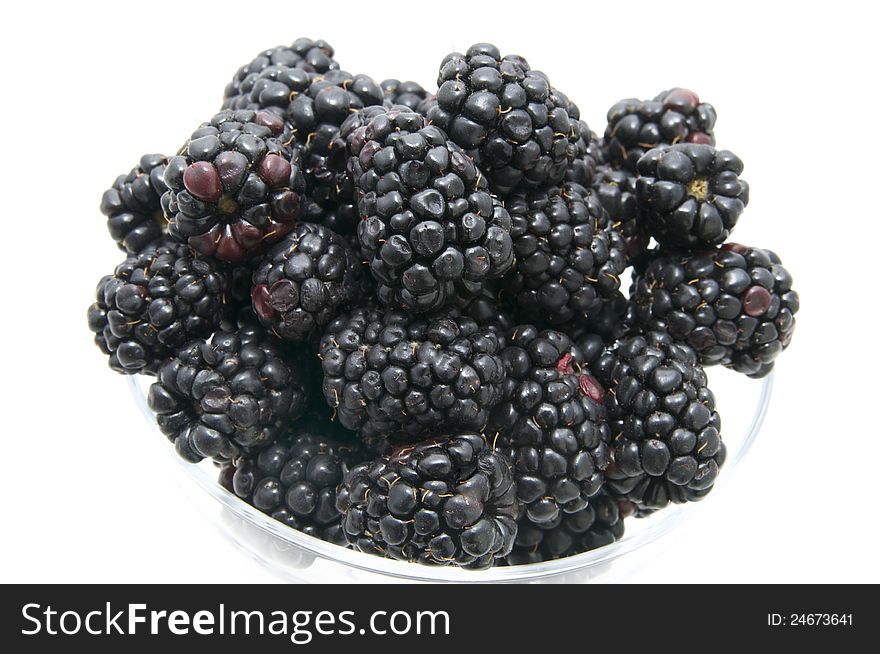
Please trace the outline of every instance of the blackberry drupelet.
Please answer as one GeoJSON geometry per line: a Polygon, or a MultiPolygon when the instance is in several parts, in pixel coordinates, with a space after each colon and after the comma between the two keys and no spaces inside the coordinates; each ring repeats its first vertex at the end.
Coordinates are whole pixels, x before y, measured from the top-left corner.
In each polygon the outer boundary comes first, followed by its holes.
{"type": "Polygon", "coordinates": [[[166,230],[160,199],[166,188],[163,177],[167,160],[165,156],[160,154],[145,154],[140,159],[139,164],[126,175],[120,175],[111,188],[104,192],[100,205],[101,211],[107,218],[107,228],[119,248],[130,254],[134,254],[141,251],[150,244],[159,240],[166,230]]]}
{"type": "Polygon", "coordinates": [[[631,295],[639,323],[646,329],[668,331],[671,336],[695,349],[703,365],[720,364],[754,378],[763,377],[772,370],[776,358],[790,343],[795,326],[795,315],[799,308],[798,293],[792,289],[792,278],[774,252],[729,242],[717,250],[687,254],[659,253],[648,263],[644,272],[635,278],[631,295]]]}
{"type": "MultiPolygon", "coordinates": [[[[573,152],[565,173],[565,181],[576,183],[589,188],[593,182],[599,165],[601,165],[604,157],[601,144],[595,134],[584,121],[578,121],[578,131],[580,136],[573,146],[573,152]]],[[[576,105],[570,104],[569,112],[578,112],[576,105]]]]}
{"type": "Polygon", "coordinates": [[[341,482],[348,465],[360,462],[364,458],[356,443],[336,442],[316,433],[291,430],[290,434],[252,454],[225,465],[221,475],[232,473],[231,488],[237,496],[274,519],[308,535],[339,545],[347,545],[341,526],[341,515],[336,506],[336,488],[341,482]]]}
{"type": "Polygon", "coordinates": [[[336,410],[337,418],[348,429],[357,430],[363,439],[380,452],[390,442],[410,441],[441,429],[454,428],[480,430],[485,426],[489,411],[501,398],[504,369],[500,356],[504,340],[493,328],[480,328],[474,320],[449,311],[425,318],[414,318],[401,311],[359,308],[334,320],[327,328],[320,344],[320,354],[324,373],[323,392],[328,404],[336,410]]]}
{"type": "Polygon", "coordinates": [[[379,299],[385,305],[402,307],[412,312],[421,313],[473,296],[487,280],[499,278],[510,269],[514,262],[509,213],[489,192],[484,178],[468,156],[436,126],[426,125],[424,117],[414,112],[392,109],[353,131],[348,139],[350,148],[349,173],[358,193],[358,206],[362,220],[358,233],[362,251],[379,286],[379,299]]]}
{"type": "Polygon", "coordinates": [[[566,334],[551,330],[541,331],[532,325],[518,325],[508,334],[508,344],[500,354],[505,367],[504,400],[492,411],[487,433],[495,435],[494,446],[513,461],[518,497],[524,507],[524,521],[539,525],[550,525],[559,519],[560,515],[582,511],[601,488],[604,480],[603,472],[610,462],[609,435],[603,404],[604,391],[598,382],[583,365],[583,356],[566,334]]]}
{"type": "Polygon", "coordinates": [[[749,200],[749,188],[746,182],[738,177],[743,171],[743,162],[730,151],[716,151],[711,145],[691,144],[681,144],[653,149],[640,159],[637,166],[639,175],[636,186],[639,208],[644,222],[657,242],[670,248],[706,249],[724,242],[732,231],[749,200]]]}
{"type": "Polygon", "coordinates": [[[290,130],[280,116],[267,111],[227,110],[219,113],[192,134],[180,154],[169,161],[164,177],[168,190],[163,197],[162,202],[172,235],[201,253],[228,262],[238,262],[251,255],[264,245],[276,242],[291,229],[300,212],[301,171],[291,165],[290,130]]]}
{"type": "Polygon", "coordinates": [[[516,537],[517,500],[509,461],[490,447],[478,433],[462,433],[446,438],[428,439],[416,445],[397,449],[391,455],[358,465],[345,475],[345,482],[339,489],[337,506],[343,515],[342,525],[349,542],[355,549],[396,559],[429,564],[481,568],[489,567],[509,553],[516,537]]]}
{"type": "Polygon", "coordinates": [[[334,49],[330,44],[322,40],[313,41],[306,38],[299,38],[290,46],[279,46],[263,51],[249,63],[240,68],[231,82],[227,85],[224,95],[224,109],[231,108],[228,99],[238,97],[242,92],[242,87],[247,88],[253,85],[255,79],[267,68],[274,66],[282,66],[301,69],[307,72],[323,73],[340,68],[339,64],[333,59],[334,49]]]}
{"type": "Polygon", "coordinates": [[[675,341],[666,332],[649,332],[622,339],[606,350],[594,366],[597,375],[608,389],[605,403],[612,437],[613,463],[606,472],[606,488],[615,497],[633,502],[640,511],[661,509],[669,504],[700,500],[710,492],[725,458],[726,450],[720,435],[720,418],[715,409],[715,399],[693,349],[675,341]]]}
{"type": "Polygon", "coordinates": [[[296,343],[305,341],[323,329],[345,306],[355,300],[359,280],[363,273],[360,258],[351,251],[340,236],[320,225],[300,223],[261,259],[254,273],[251,294],[254,310],[262,324],[282,339],[296,343]]]}
{"type": "Polygon", "coordinates": [[[597,196],[603,207],[609,215],[611,227],[619,233],[623,239],[628,262],[634,262],[644,254],[650,242],[650,233],[639,214],[636,190],[636,175],[624,169],[616,169],[607,165],[599,165],[596,170],[592,186],[593,193],[597,196]]]}
{"type": "Polygon", "coordinates": [[[235,331],[220,330],[215,333],[210,342],[191,340],[160,368],[157,382],[152,384],[147,401],[156,415],[160,429],[173,442],[178,453],[187,461],[196,462],[206,457],[224,462],[248,453],[284,434],[288,423],[301,415],[307,406],[306,380],[301,370],[308,365],[301,360],[309,355],[292,350],[256,325],[243,325],[235,331]]]}
{"type": "Polygon", "coordinates": [[[428,97],[427,91],[419,84],[413,81],[409,81],[401,82],[396,79],[386,79],[380,84],[386,100],[392,105],[404,106],[413,111],[418,111],[419,107],[428,97]]]}
{"type": "Polygon", "coordinates": [[[617,167],[623,167],[632,173],[636,173],[636,162],[649,150],[658,146],[671,145],[684,142],[715,145],[713,131],[716,119],[715,109],[711,104],[700,101],[696,93],[687,89],[675,88],[660,94],[652,101],[643,101],[633,98],[622,100],[608,110],[604,144],[607,162],[617,167]]]}
{"type": "Polygon", "coordinates": [[[467,151],[490,180],[493,191],[502,195],[523,187],[544,187],[561,182],[578,148],[576,144],[581,137],[580,128],[579,114],[568,99],[551,86],[546,75],[532,69],[524,58],[517,55],[502,56],[496,46],[484,43],[471,46],[465,54],[451,53],[444,58],[438,76],[437,102],[428,113],[429,120],[447,132],[453,141],[467,151]]]}
{"type": "Polygon", "coordinates": [[[432,94],[426,96],[424,100],[420,102],[416,109],[416,112],[426,117],[427,118],[433,108],[437,106],[437,98],[436,94],[432,94]]]}
{"type": "Polygon", "coordinates": [[[483,288],[480,293],[466,304],[461,310],[464,315],[474,319],[480,327],[491,327],[503,334],[508,332],[515,324],[513,314],[500,301],[495,288],[483,288]]]}
{"type": "MultiPolygon", "coordinates": [[[[566,332],[579,347],[581,337],[596,336],[604,343],[610,343],[632,332],[635,328],[635,307],[621,292],[616,292],[612,297],[604,299],[600,311],[587,320],[579,320],[565,326],[566,332]]],[[[585,360],[589,366],[591,358],[587,356],[585,360]]]]}
{"type": "Polygon", "coordinates": [[[162,361],[187,340],[210,335],[218,326],[223,316],[227,293],[231,285],[230,275],[208,260],[195,257],[186,246],[170,242],[167,238],[158,245],[151,245],[138,254],[129,255],[115,270],[114,274],[106,276],[98,284],[95,303],[88,310],[88,325],[95,334],[95,343],[108,357],[111,369],[124,374],[145,373],[154,374],[162,361]]]}
{"type": "Polygon", "coordinates": [[[624,516],[618,507],[618,501],[612,498],[605,491],[600,491],[585,509],[571,514],[562,514],[548,525],[537,526],[525,521],[520,522],[514,548],[505,560],[508,565],[530,564],[572,556],[609,545],[623,537],[624,529],[624,516]]]}
{"type": "Polygon", "coordinates": [[[568,183],[548,191],[516,192],[505,201],[512,218],[511,235],[513,239],[516,264],[513,271],[503,280],[502,299],[515,308],[518,319],[542,324],[559,325],[578,319],[588,319],[602,310],[603,299],[613,297],[620,285],[619,275],[625,268],[624,244],[619,234],[609,226],[608,216],[594,194],[577,184],[568,183]]]}

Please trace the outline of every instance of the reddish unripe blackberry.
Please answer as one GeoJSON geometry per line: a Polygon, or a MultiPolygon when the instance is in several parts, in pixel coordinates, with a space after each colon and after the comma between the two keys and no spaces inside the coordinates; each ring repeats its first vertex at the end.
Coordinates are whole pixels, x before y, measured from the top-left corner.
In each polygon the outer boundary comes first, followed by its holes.
{"type": "Polygon", "coordinates": [[[169,161],[164,177],[168,190],[161,199],[171,235],[201,253],[228,262],[239,262],[267,245],[278,241],[291,229],[300,212],[300,192],[304,189],[299,168],[291,164],[293,155],[290,129],[281,117],[268,111],[227,110],[219,113],[193,133],[179,155],[169,161]]]}

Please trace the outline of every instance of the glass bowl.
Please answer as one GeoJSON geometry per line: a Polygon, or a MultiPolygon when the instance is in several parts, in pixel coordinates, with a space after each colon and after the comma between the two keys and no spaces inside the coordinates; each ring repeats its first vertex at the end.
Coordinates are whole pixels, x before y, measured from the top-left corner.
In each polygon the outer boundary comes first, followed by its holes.
{"type": "MultiPolygon", "coordinates": [[[[164,437],[152,439],[165,449],[181,473],[183,490],[198,510],[214,522],[221,534],[282,579],[296,582],[349,583],[354,582],[381,583],[405,581],[450,582],[527,582],[576,583],[607,576],[615,559],[638,549],[670,532],[720,492],[725,492],[728,481],[758,434],[768,407],[773,384],[772,374],[758,382],[728,370],[715,367],[707,370],[722,419],[722,436],[728,449],[727,459],[712,492],[701,502],[671,506],[646,518],[627,520],[625,534],[619,541],[592,551],[554,561],[514,566],[497,566],[487,570],[468,570],[451,567],[430,566],[387,559],[330,544],[292,529],[245,503],[218,483],[218,469],[209,460],[196,465],[183,462],[164,437]]],[[[161,436],[145,398],[152,379],[139,376],[129,378],[130,391],[156,436],[161,436]]]]}

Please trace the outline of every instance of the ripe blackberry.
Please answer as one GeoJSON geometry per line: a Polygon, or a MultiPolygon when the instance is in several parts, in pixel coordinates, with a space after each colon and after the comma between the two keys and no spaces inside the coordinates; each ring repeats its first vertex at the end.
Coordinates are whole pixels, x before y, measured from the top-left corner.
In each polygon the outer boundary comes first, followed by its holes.
{"type": "Polygon", "coordinates": [[[445,438],[428,439],[416,445],[400,448],[391,454],[356,466],[347,473],[338,493],[338,508],[343,514],[342,525],[349,542],[355,549],[400,560],[439,565],[454,565],[469,568],[486,568],[509,553],[516,535],[517,501],[509,461],[491,449],[479,433],[463,433],[445,438]]]}
{"type": "Polygon", "coordinates": [[[488,432],[496,434],[495,447],[513,461],[518,497],[525,509],[525,520],[533,524],[548,525],[559,519],[561,514],[581,512],[601,488],[604,480],[603,471],[610,463],[609,434],[603,405],[604,389],[583,365],[583,356],[567,335],[553,330],[541,331],[532,325],[518,325],[509,333],[508,344],[501,353],[505,371],[504,400],[491,413],[488,432]]]}
{"type": "Polygon", "coordinates": [[[681,142],[715,145],[713,130],[716,119],[715,109],[711,104],[701,102],[695,92],[686,89],[675,88],[660,94],[652,101],[643,101],[633,98],[622,100],[611,107],[607,115],[607,125],[604,137],[607,162],[617,167],[623,167],[632,173],[636,173],[636,162],[649,150],[658,146],[676,144],[681,142]]]}
{"type": "Polygon", "coordinates": [[[120,248],[130,254],[140,252],[148,245],[160,239],[165,231],[165,222],[159,200],[166,189],[163,177],[167,160],[165,156],[160,154],[144,154],[137,165],[126,175],[119,175],[111,188],[104,192],[100,205],[101,211],[107,218],[107,227],[112,237],[120,248]]]}
{"type": "Polygon", "coordinates": [[[493,328],[480,328],[474,320],[449,311],[426,318],[414,318],[401,311],[360,308],[339,317],[327,327],[319,348],[324,374],[323,390],[325,398],[345,428],[359,431],[360,436],[379,449],[390,440],[411,440],[445,428],[483,429],[489,411],[501,398],[504,369],[499,355],[504,341],[493,328]]]}
{"type": "Polygon", "coordinates": [[[633,502],[640,509],[652,510],[661,509],[671,502],[678,503],[702,499],[711,490],[726,456],[726,450],[720,435],[720,418],[715,409],[715,399],[693,349],[683,343],[676,343],[666,332],[648,332],[622,339],[609,348],[594,365],[596,374],[608,389],[605,403],[612,437],[613,463],[606,472],[606,487],[613,496],[633,502]]]}
{"type": "Polygon", "coordinates": [[[362,274],[360,258],[351,251],[340,236],[319,225],[304,223],[297,225],[261,259],[254,273],[251,294],[254,310],[262,324],[273,331],[279,337],[290,342],[301,342],[320,332],[337,314],[343,306],[355,300],[358,280],[362,274]]]}
{"type": "Polygon", "coordinates": [[[180,154],[169,161],[164,177],[168,189],[162,200],[171,235],[203,254],[213,256],[222,261],[239,262],[264,245],[276,242],[288,232],[299,215],[301,183],[299,170],[291,165],[290,130],[279,116],[267,111],[221,111],[192,134],[180,154]]]}
{"type": "Polygon", "coordinates": [[[618,501],[612,498],[605,491],[600,491],[585,509],[571,514],[562,514],[548,525],[535,525],[525,521],[520,523],[514,548],[505,560],[508,565],[516,565],[542,562],[571,556],[603,547],[619,540],[624,535],[624,518],[618,506],[618,501]]]}
{"type": "Polygon", "coordinates": [[[620,234],[624,242],[628,262],[635,261],[644,254],[648,247],[650,239],[650,232],[639,215],[636,191],[636,176],[625,169],[616,169],[607,165],[598,165],[591,188],[609,215],[611,227],[620,234]]]}
{"type": "Polygon", "coordinates": [[[237,496],[274,519],[308,535],[339,545],[346,545],[346,539],[341,527],[341,515],[336,506],[336,488],[342,481],[344,472],[349,464],[363,460],[356,444],[336,442],[316,433],[291,430],[290,434],[250,455],[245,456],[225,465],[221,475],[232,472],[231,487],[237,496]]]}
{"type": "Polygon", "coordinates": [[[451,53],[444,58],[438,76],[437,104],[427,113],[429,120],[447,132],[453,141],[467,151],[490,180],[493,191],[505,195],[517,188],[549,186],[563,181],[568,166],[577,150],[576,143],[581,136],[579,116],[568,99],[551,86],[546,75],[532,69],[524,58],[517,55],[502,56],[496,46],[484,43],[471,46],[465,54],[451,53]]]}
{"type": "Polygon", "coordinates": [[[519,319],[553,325],[568,323],[574,319],[590,318],[601,310],[604,298],[613,297],[620,285],[619,275],[625,268],[624,244],[619,234],[609,226],[608,216],[594,194],[577,184],[568,183],[548,191],[516,192],[505,201],[512,218],[511,235],[513,239],[516,262],[514,270],[504,279],[502,297],[516,308],[519,319]]]}
{"type": "Polygon", "coordinates": [[[231,276],[210,261],[193,256],[186,246],[166,240],[160,245],[151,245],[140,253],[130,255],[115,270],[114,274],[106,276],[98,284],[95,303],[88,310],[88,325],[95,334],[95,343],[109,358],[109,365],[113,370],[125,374],[144,372],[154,374],[161,362],[188,339],[210,335],[220,324],[231,276]]]}
{"type": "Polygon", "coordinates": [[[215,333],[210,342],[191,340],[160,368],[157,382],[152,384],[147,401],[156,415],[160,429],[173,442],[178,453],[187,461],[196,462],[204,458],[226,461],[250,452],[284,433],[287,424],[301,415],[307,404],[306,386],[302,373],[304,353],[292,351],[257,325],[245,325],[234,331],[220,330],[215,333]]]}
{"type": "Polygon", "coordinates": [[[386,100],[392,105],[404,106],[413,111],[418,111],[419,106],[428,98],[428,93],[421,85],[413,81],[409,81],[401,82],[396,79],[386,79],[380,84],[386,100]]]}
{"type": "MultiPolygon", "coordinates": [[[[366,107],[383,105],[384,97],[381,87],[368,76],[351,74],[346,71],[333,70],[318,76],[296,68],[279,65],[266,68],[248,84],[243,84],[239,96],[227,99],[227,104],[235,108],[266,109],[279,113],[291,126],[298,146],[296,153],[306,181],[308,197],[320,208],[333,213],[341,223],[356,227],[358,217],[354,197],[354,189],[345,174],[346,148],[338,133],[348,117],[366,107]]],[[[346,230],[339,226],[339,232],[345,236],[346,230]]]]}
{"type": "Polygon", "coordinates": [[[680,144],[653,149],[640,159],[637,166],[639,175],[636,185],[637,195],[642,216],[653,237],[662,245],[690,249],[705,249],[725,242],[749,200],[749,188],[746,182],[738,177],[743,171],[743,162],[730,151],[716,151],[711,145],[691,144],[680,144]]]}
{"type": "Polygon", "coordinates": [[[241,67],[226,88],[224,95],[224,108],[230,108],[226,100],[239,96],[242,92],[242,87],[249,88],[253,85],[255,79],[267,68],[274,66],[282,66],[301,69],[307,72],[322,73],[339,68],[339,64],[333,59],[334,49],[330,44],[322,40],[313,41],[306,38],[299,38],[290,46],[279,46],[263,51],[248,64],[241,67]]]}
{"type": "Polygon", "coordinates": [[[789,345],[795,326],[794,314],[799,310],[798,293],[792,290],[792,277],[773,251],[729,243],[716,250],[689,254],[660,253],[649,262],[644,272],[635,278],[631,295],[639,323],[647,329],[668,331],[671,336],[695,349],[703,365],[720,364],[754,378],[763,377],[772,370],[776,357],[789,345]]]}
{"type": "Polygon", "coordinates": [[[374,117],[366,124],[354,130],[348,138],[350,148],[349,173],[358,193],[358,206],[362,220],[358,233],[362,251],[379,286],[379,298],[385,305],[400,306],[412,312],[426,312],[448,304],[455,299],[474,295],[486,280],[498,278],[510,269],[514,262],[508,211],[488,192],[485,180],[469,157],[436,126],[426,125],[424,117],[413,112],[393,109],[374,117]]]}

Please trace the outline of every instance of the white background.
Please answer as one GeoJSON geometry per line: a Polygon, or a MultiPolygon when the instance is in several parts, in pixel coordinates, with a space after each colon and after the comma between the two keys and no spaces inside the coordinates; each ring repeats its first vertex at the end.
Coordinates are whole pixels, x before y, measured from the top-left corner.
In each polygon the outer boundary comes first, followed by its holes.
{"type": "Polygon", "coordinates": [[[326,2],[261,4],[166,2],[144,3],[16,3],[4,11],[1,44],[3,65],[0,248],[2,299],[0,378],[3,503],[0,582],[98,581],[121,582],[271,581],[275,577],[223,540],[180,494],[172,465],[137,412],[123,378],[112,373],[91,341],[84,316],[97,280],[121,260],[97,208],[102,191],[145,152],[174,152],[194,128],[218,109],[224,86],[236,69],[262,49],[305,36],[330,40],[344,69],[383,78],[415,79],[432,90],[440,59],[477,41],[493,41],[506,53],[521,53],[579,105],[591,128],[602,133],[606,108],[621,97],[649,97],[672,85],[693,88],[718,108],[717,142],[744,158],[752,201],[735,233],[736,241],[775,248],[793,274],[803,302],[793,345],[780,361],[770,412],[758,442],[735,476],[683,528],[617,565],[621,579],[655,582],[879,582],[877,508],[880,456],[877,391],[877,154],[876,17],[867,15],[864,3],[760,3],[760,9],[692,2],[560,3],[452,3],[326,2]]]}

